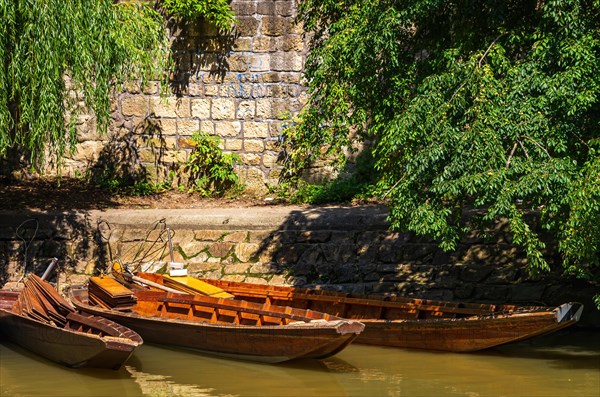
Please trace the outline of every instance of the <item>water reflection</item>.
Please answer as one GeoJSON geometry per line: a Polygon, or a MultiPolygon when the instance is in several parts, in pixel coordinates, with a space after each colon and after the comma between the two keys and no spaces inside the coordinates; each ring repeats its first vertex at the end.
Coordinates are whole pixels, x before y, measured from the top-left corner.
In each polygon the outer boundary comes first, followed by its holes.
{"type": "Polygon", "coordinates": [[[1,340],[0,347],[0,396],[62,396],[66,397],[95,396],[139,396],[140,392],[130,380],[130,376],[123,369],[119,371],[92,369],[72,369],[51,362],[17,346],[1,340]]]}
{"type": "Polygon", "coordinates": [[[463,396],[470,397],[503,396],[515,397],[526,396],[538,397],[569,396],[600,397],[600,340],[597,333],[574,331],[512,345],[476,354],[460,354],[427,352],[353,345],[335,357],[321,361],[310,360],[271,365],[236,361],[199,355],[188,351],[145,345],[138,349],[124,368],[119,371],[65,368],[40,358],[10,344],[0,344],[0,396],[7,396],[242,396],[463,396]]]}
{"type": "Polygon", "coordinates": [[[536,340],[532,343],[520,343],[475,354],[460,354],[410,351],[381,348],[374,350],[364,346],[353,345],[352,355],[361,357],[357,379],[361,381],[352,383],[351,395],[420,396],[530,396],[534,397],[571,396],[600,397],[600,340],[597,333],[574,332],[536,340]]]}
{"type": "Polygon", "coordinates": [[[175,395],[205,397],[218,396],[222,394],[215,394],[214,389],[210,388],[204,388],[191,384],[179,384],[170,379],[170,376],[159,375],[155,375],[137,371],[135,367],[127,366],[126,369],[140,388],[143,395],[148,396],[171,396],[175,395]]]}
{"type": "Polygon", "coordinates": [[[324,382],[331,396],[345,395],[339,384],[335,374],[358,370],[339,358],[331,358],[323,361],[313,360],[298,361],[274,365],[238,361],[206,356],[199,356],[192,352],[153,346],[145,346],[136,353],[126,369],[140,386],[144,394],[150,396],[162,395],[156,392],[167,388],[170,392],[185,385],[187,394],[179,395],[200,396],[235,396],[250,395],[295,396],[321,395],[324,382]]]}

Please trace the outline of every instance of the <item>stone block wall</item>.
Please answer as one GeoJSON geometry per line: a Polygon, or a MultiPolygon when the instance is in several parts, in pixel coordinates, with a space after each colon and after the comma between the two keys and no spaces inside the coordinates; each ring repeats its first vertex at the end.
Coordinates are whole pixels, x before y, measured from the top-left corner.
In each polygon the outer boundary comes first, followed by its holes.
{"type": "Polygon", "coordinates": [[[202,23],[190,23],[171,26],[173,58],[175,64],[170,87],[161,87],[160,82],[153,81],[143,87],[131,81],[113,102],[111,130],[109,136],[98,136],[92,115],[83,116],[77,121],[80,138],[75,156],[67,159],[63,174],[72,175],[85,174],[107,162],[125,163],[152,178],[159,180],[164,179],[170,171],[186,160],[191,150],[190,137],[197,130],[220,137],[223,151],[238,153],[242,160],[236,171],[249,189],[260,192],[265,190],[265,184],[276,184],[279,176],[277,161],[281,131],[286,122],[303,107],[306,101],[306,90],[302,82],[302,72],[306,55],[306,43],[302,28],[293,22],[297,11],[297,0],[233,0],[231,4],[237,19],[234,31],[225,35],[202,23]],[[160,95],[165,89],[168,93],[165,98],[160,95]]]}
{"type": "Polygon", "coordinates": [[[319,287],[359,293],[394,293],[405,296],[459,301],[551,305],[572,301],[582,302],[586,307],[581,324],[600,327],[600,312],[592,304],[592,296],[600,292],[600,286],[560,276],[560,266],[552,273],[533,278],[527,274],[525,254],[511,244],[509,236],[500,225],[490,238],[466,237],[455,252],[449,254],[440,250],[434,242],[413,235],[389,231],[384,207],[322,208],[266,207],[177,210],[125,210],[91,211],[77,215],[49,214],[0,213],[0,285],[8,288],[17,286],[25,271],[42,274],[51,257],[59,257],[59,276],[53,278],[61,287],[85,282],[90,275],[106,272],[112,262],[117,260],[141,270],[164,271],[170,258],[165,229],[167,225],[174,233],[172,240],[174,261],[183,262],[190,275],[210,278],[268,284],[319,287]],[[33,214],[38,221],[24,224],[33,214]]]}

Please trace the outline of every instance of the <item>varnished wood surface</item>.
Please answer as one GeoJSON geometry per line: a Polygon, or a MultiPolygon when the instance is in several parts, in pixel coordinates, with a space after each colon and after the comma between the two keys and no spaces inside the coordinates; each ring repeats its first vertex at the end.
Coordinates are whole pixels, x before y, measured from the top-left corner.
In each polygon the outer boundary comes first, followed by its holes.
{"type": "Polygon", "coordinates": [[[7,339],[34,353],[60,364],[71,367],[87,367],[117,369],[131,356],[137,346],[143,343],[142,338],[130,329],[106,319],[78,312],[72,305],[56,292],[50,284],[33,275],[28,277],[23,290],[19,292],[0,290],[0,330],[7,339]]]}
{"type": "Polygon", "coordinates": [[[75,306],[84,311],[111,319],[135,330],[148,342],[194,349],[202,352],[241,359],[273,363],[302,358],[325,358],[337,353],[355,339],[365,327],[359,321],[341,319],[335,316],[308,310],[233,300],[178,294],[161,291],[135,290],[136,303],[129,312],[107,309],[89,301],[87,287],[70,289],[70,297],[75,306]]]}
{"type": "MultiPolygon", "coordinates": [[[[321,311],[343,318],[358,320],[365,324],[365,329],[358,337],[355,343],[433,350],[460,352],[476,351],[557,331],[577,322],[581,313],[582,305],[578,303],[569,303],[556,307],[501,305],[453,302],[377,295],[359,295],[321,290],[313,290],[282,286],[274,286],[206,279],[200,279],[234,295],[237,299],[321,311]],[[562,317],[558,313],[566,313],[562,317]]],[[[138,277],[146,278],[160,284],[163,275],[149,273],[137,273],[138,277]]]]}

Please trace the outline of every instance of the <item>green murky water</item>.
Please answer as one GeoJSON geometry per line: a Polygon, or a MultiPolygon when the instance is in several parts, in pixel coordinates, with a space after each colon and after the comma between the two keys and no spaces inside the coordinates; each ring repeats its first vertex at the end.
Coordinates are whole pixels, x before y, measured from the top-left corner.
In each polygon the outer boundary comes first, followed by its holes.
{"type": "Polygon", "coordinates": [[[199,355],[191,352],[146,345],[137,350],[125,367],[118,371],[65,368],[42,359],[6,342],[0,343],[0,396],[107,396],[111,397],[132,396],[346,396],[456,396],[479,397],[487,396],[560,397],[567,396],[600,397],[600,332],[572,330],[545,337],[474,354],[438,353],[354,345],[332,358],[320,361],[307,361],[270,365],[241,362],[199,355]]]}

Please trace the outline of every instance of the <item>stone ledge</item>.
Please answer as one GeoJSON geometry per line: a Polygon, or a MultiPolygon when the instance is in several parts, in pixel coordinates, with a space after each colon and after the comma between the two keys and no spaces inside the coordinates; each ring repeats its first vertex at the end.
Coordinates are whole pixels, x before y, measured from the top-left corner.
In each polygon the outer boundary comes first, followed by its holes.
{"type": "Polygon", "coordinates": [[[70,219],[77,222],[88,222],[93,225],[102,220],[114,225],[139,227],[164,219],[167,225],[173,229],[196,227],[201,225],[203,229],[234,230],[241,229],[254,230],[269,229],[292,230],[321,230],[325,229],[346,230],[357,230],[370,229],[385,230],[390,226],[386,220],[387,211],[384,206],[324,207],[291,206],[266,206],[258,207],[207,208],[195,209],[119,209],[80,211],[71,213],[59,212],[34,212],[0,211],[0,226],[4,223],[14,224],[31,218],[62,219],[70,219]]]}

